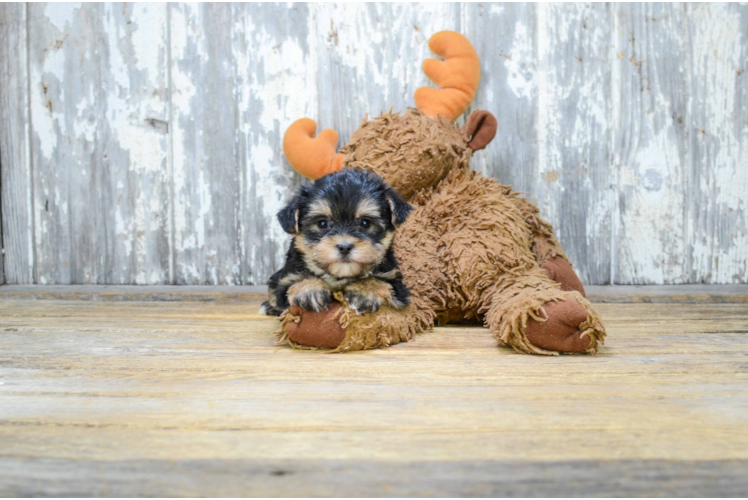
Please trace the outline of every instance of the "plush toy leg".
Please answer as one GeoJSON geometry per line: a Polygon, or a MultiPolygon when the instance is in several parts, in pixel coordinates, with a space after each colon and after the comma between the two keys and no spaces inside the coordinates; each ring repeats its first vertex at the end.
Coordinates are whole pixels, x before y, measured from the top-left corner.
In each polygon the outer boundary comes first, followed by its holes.
{"type": "Polygon", "coordinates": [[[511,284],[500,284],[493,291],[483,319],[500,343],[513,347],[516,351],[534,354],[556,355],[561,352],[596,353],[600,343],[604,342],[605,332],[598,314],[587,300],[577,291],[565,291],[545,276],[541,270],[536,268],[514,279],[511,284]]]}
{"type": "Polygon", "coordinates": [[[385,306],[373,314],[357,315],[349,306],[342,293],[335,293],[335,300],[326,310],[318,313],[311,311],[304,311],[294,306],[283,314],[281,330],[275,333],[279,336],[278,344],[286,344],[299,349],[327,349],[333,352],[343,352],[383,347],[411,340],[415,335],[433,326],[434,315],[429,306],[416,298],[409,307],[398,311],[385,306]]]}
{"type": "Polygon", "coordinates": [[[559,257],[554,257],[541,264],[541,268],[550,279],[560,284],[563,291],[578,291],[583,297],[587,297],[585,291],[580,279],[574,271],[570,263],[565,258],[559,257]]]}

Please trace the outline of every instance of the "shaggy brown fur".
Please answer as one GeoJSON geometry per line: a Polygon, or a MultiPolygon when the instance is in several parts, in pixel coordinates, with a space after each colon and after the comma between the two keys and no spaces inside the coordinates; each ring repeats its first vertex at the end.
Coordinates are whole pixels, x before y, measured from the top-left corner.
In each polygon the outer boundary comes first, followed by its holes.
{"type": "MultiPolygon", "coordinates": [[[[563,351],[595,353],[606,335],[599,316],[582,294],[581,283],[563,287],[552,277],[570,272],[576,278],[550,224],[540,219],[537,207],[507,187],[468,168],[472,152],[469,146],[468,126],[459,129],[446,119],[433,120],[414,108],[402,113],[385,113],[372,120],[365,120],[343,149],[345,167],[372,170],[400,192],[415,208],[407,220],[395,233],[394,248],[406,284],[412,292],[413,304],[405,310],[395,311],[384,307],[375,315],[355,316],[342,296],[337,299],[344,305],[335,313],[345,336],[335,352],[384,346],[411,339],[414,334],[437,324],[452,322],[482,322],[500,343],[526,353],[553,355],[563,351]]],[[[306,312],[299,316],[289,314],[285,317],[280,340],[301,348],[292,338],[301,323],[312,332],[316,319],[304,317],[306,312]]]]}
{"type": "Polygon", "coordinates": [[[443,117],[438,120],[427,117],[420,110],[410,109],[403,113],[384,112],[374,120],[364,120],[359,129],[352,134],[349,144],[340,149],[345,156],[343,162],[345,168],[355,168],[373,171],[382,177],[407,200],[417,192],[435,186],[453,169],[468,169],[472,151],[466,147],[467,139],[459,129],[453,126],[450,121],[443,117]]]}

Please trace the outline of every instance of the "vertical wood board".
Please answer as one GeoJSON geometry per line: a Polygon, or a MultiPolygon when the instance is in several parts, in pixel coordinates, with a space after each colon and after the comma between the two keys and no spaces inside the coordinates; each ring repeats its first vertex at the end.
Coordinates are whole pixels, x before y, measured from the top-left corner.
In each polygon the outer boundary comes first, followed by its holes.
{"type": "Polygon", "coordinates": [[[2,3],[0,7],[0,209],[2,233],[0,238],[4,253],[0,258],[0,274],[3,278],[0,282],[18,283],[25,284],[34,282],[34,265],[32,199],[32,169],[30,151],[30,121],[28,103],[27,9],[24,3],[2,3]]]}
{"type": "Polygon", "coordinates": [[[30,107],[31,111],[36,272],[35,281],[39,283],[163,283],[169,279],[168,224],[168,95],[165,42],[165,7],[156,5],[132,4],[29,4],[29,21],[35,35],[30,38],[30,107]]]}

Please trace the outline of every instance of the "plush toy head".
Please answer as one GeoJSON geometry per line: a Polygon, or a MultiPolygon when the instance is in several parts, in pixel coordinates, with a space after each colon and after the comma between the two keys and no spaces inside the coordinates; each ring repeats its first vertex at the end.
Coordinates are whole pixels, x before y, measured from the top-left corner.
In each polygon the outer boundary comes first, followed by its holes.
{"type": "Polygon", "coordinates": [[[402,113],[384,113],[372,120],[363,123],[340,153],[334,154],[339,134],[327,128],[315,138],[316,124],[310,119],[301,119],[290,126],[284,138],[284,151],[289,162],[301,174],[313,180],[331,172],[347,167],[374,171],[407,199],[420,190],[437,184],[454,168],[468,168],[472,153],[485,147],[495,136],[497,125],[495,117],[486,111],[477,111],[471,114],[465,126],[459,128],[452,122],[467,109],[475,95],[480,79],[480,65],[476,52],[468,40],[457,32],[443,31],[434,35],[429,41],[429,48],[445,60],[426,59],[422,69],[440,88],[421,87],[415,93],[416,108],[402,113]]]}

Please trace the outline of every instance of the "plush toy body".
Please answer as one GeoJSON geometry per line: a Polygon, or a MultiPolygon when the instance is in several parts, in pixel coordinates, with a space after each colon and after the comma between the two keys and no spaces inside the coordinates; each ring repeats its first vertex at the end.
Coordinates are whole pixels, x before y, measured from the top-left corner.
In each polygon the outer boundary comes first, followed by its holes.
{"type": "Polygon", "coordinates": [[[467,108],[477,90],[479,67],[476,53],[466,39],[455,32],[440,32],[430,39],[430,47],[446,61],[427,60],[423,68],[441,89],[419,89],[415,95],[419,108],[400,113],[385,113],[362,124],[338,155],[333,155],[337,134],[326,130],[312,140],[316,126],[300,120],[290,127],[284,139],[284,149],[293,166],[310,178],[345,167],[375,171],[415,207],[413,212],[396,233],[393,247],[403,274],[403,280],[412,292],[412,304],[401,312],[384,307],[374,314],[357,316],[340,295],[330,310],[316,313],[293,307],[284,315],[280,338],[295,347],[327,348],[344,351],[384,346],[407,340],[438,323],[483,323],[501,343],[525,353],[596,352],[606,333],[598,315],[584,296],[584,290],[548,223],[539,218],[538,208],[505,186],[470,169],[469,161],[474,151],[484,148],[496,133],[496,119],[486,111],[473,112],[462,129],[451,123],[467,108]]]}

